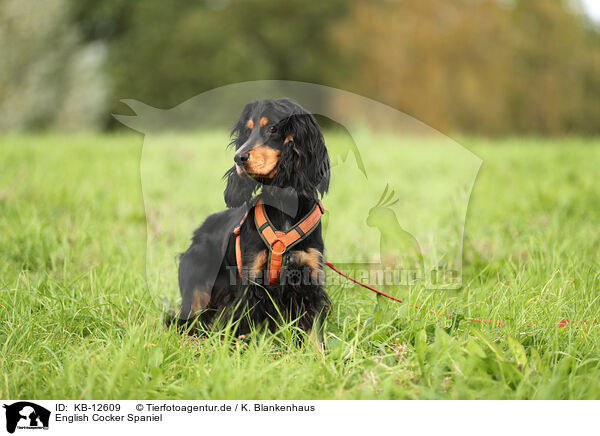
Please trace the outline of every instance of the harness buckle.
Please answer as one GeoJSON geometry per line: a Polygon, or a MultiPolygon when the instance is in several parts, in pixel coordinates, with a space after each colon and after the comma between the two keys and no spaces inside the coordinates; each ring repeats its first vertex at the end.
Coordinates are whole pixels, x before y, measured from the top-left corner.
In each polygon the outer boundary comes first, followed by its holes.
{"type": "Polygon", "coordinates": [[[271,252],[276,255],[283,255],[285,252],[287,247],[285,245],[282,240],[278,237],[276,237],[271,244],[271,252]],[[283,247],[281,251],[277,251],[276,252],[275,247],[278,242],[279,242],[282,247],[283,247]]]}

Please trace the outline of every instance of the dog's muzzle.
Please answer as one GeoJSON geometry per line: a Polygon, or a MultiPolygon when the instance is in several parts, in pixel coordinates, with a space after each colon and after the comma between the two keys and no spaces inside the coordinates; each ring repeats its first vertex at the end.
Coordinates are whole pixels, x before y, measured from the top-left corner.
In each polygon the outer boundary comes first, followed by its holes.
{"type": "Polygon", "coordinates": [[[244,166],[249,159],[250,158],[250,154],[248,153],[236,153],[234,157],[234,162],[239,166],[244,166]]]}

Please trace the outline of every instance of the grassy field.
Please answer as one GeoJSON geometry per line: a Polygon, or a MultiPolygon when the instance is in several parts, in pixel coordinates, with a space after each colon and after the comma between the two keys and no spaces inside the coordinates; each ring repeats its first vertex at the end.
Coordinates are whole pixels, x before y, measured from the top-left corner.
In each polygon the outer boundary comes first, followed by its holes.
{"type": "MultiPolygon", "coordinates": [[[[324,356],[308,346],[298,348],[289,338],[293,331],[285,326],[275,335],[256,334],[244,342],[224,334],[196,340],[163,328],[161,319],[164,308],[177,302],[175,255],[187,247],[191,219],[198,223],[207,212],[222,207],[221,196],[193,198],[168,186],[152,195],[170,197],[187,209],[151,209],[147,224],[140,180],[141,135],[43,135],[5,136],[0,138],[0,398],[7,399],[93,398],[284,399],[600,399],[600,326],[592,321],[600,319],[600,189],[598,185],[599,140],[518,138],[501,140],[463,138],[459,141],[484,160],[470,203],[463,252],[464,287],[458,291],[432,292],[417,289],[403,294],[410,304],[425,305],[419,312],[407,304],[393,306],[393,317],[374,318],[375,297],[358,287],[337,285],[329,288],[333,303],[327,326],[327,350],[324,356]],[[454,325],[431,310],[506,321],[500,326],[463,322],[454,325]],[[151,248],[167,254],[169,264],[146,269],[152,262],[152,252],[146,262],[147,235],[158,240],[151,248]],[[591,320],[558,327],[559,320],[591,320]]],[[[173,174],[178,174],[178,162],[168,152],[160,157],[173,174]]],[[[348,206],[340,200],[326,202],[331,212],[348,206]]],[[[222,174],[227,167],[215,164],[215,174],[222,174]]],[[[178,138],[181,143],[194,144],[194,138],[178,138]]],[[[207,173],[206,184],[219,178],[207,173]]],[[[358,260],[361,254],[355,247],[350,251],[358,260]]],[[[370,152],[365,159],[381,158],[370,152]]]]}

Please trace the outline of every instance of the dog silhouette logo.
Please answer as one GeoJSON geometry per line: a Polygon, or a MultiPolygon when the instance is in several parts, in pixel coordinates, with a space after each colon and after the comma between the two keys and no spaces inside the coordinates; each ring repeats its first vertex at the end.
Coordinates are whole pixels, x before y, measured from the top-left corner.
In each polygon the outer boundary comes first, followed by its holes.
{"type": "Polygon", "coordinates": [[[7,405],[2,405],[6,410],[6,428],[9,433],[14,433],[17,428],[22,429],[48,429],[50,416],[51,412],[43,407],[31,402],[22,401],[7,405]]]}

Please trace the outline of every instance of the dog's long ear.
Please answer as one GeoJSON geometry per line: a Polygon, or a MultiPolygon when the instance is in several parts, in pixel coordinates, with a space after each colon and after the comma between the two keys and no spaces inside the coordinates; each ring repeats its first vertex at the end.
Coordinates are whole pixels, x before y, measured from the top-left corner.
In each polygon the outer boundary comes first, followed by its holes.
{"type": "Polygon", "coordinates": [[[322,132],[316,120],[311,114],[305,112],[292,115],[281,122],[281,130],[287,139],[280,161],[278,172],[275,177],[274,183],[283,183],[285,178],[300,195],[312,198],[317,198],[317,194],[324,195],[328,190],[330,178],[330,163],[322,132]]]}
{"type": "Polygon", "coordinates": [[[247,123],[249,119],[251,112],[258,102],[254,101],[249,103],[245,105],[243,109],[239,119],[235,123],[232,128],[230,135],[231,139],[230,146],[234,146],[236,150],[248,139],[250,132],[247,127],[247,123]]]}
{"type": "MultiPolygon", "coordinates": [[[[257,182],[244,175],[238,175],[235,166],[227,171],[223,177],[227,179],[226,186],[224,193],[224,197],[227,207],[239,207],[246,201],[250,200],[254,191],[258,186],[257,182]]],[[[246,124],[253,108],[258,102],[249,102],[242,110],[240,117],[235,123],[231,131],[231,139],[230,146],[233,146],[236,150],[248,139],[249,133],[246,124]]]]}
{"type": "Polygon", "coordinates": [[[258,186],[258,183],[245,175],[238,175],[235,166],[227,171],[223,177],[227,179],[226,186],[224,193],[224,199],[227,207],[239,207],[247,201],[251,199],[254,191],[258,186]]]}

